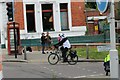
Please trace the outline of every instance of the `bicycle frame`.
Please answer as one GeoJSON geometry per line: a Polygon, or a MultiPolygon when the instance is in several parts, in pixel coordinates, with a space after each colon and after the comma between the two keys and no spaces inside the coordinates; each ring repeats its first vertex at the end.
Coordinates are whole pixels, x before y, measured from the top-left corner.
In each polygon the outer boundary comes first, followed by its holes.
{"type": "Polygon", "coordinates": [[[55,48],[53,52],[54,53],[58,55],[61,61],[62,56],[62,52],[61,52],[60,48],[55,48]]]}

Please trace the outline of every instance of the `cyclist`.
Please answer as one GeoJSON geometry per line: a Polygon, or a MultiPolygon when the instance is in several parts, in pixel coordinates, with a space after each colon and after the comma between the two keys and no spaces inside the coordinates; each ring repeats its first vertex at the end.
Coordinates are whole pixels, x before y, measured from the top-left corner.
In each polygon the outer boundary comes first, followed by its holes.
{"type": "Polygon", "coordinates": [[[66,38],[64,34],[61,35],[62,40],[58,43],[54,45],[57,49],[59,46],[62,46],[60,49],[62,53],[63,61],[64,62],[68,61],[67,60],[66,55],[69,48],[71,48],[71,45],[67,37],[66,38]]]}

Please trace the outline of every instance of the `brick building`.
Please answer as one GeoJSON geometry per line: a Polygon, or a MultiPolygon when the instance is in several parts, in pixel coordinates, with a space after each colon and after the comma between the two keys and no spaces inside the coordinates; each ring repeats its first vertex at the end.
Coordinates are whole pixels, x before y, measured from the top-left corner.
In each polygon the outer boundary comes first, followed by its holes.
{"type": "Polygon", "coordinates": [[[15,21],[19,23],[20,25],[20,30],[21,38],[25,38],[24,34],[25,35],[31,34],[31,36],[35,38],[39,38],[40,37],[42,32],[46,32],[49,31],[51,36],[53,37],[57,37],[59,33],[63,33],[67,35],[65,36],[78,36],[85,35],[86,27],[85,19],[84,8],[85,8],[84,4],[84,0],[81,2],[73,2],[69,0],[51,0],[47,1],[43,0],[36,0],[36,2],[25,2],[25,0],[22,1],[24,2],[15,2],[14,6],[15,8],[15,21]]]}
{"type": "MultiPolygon", "coordinates": [[[[86,30],[85,15],[84,10],[85,6],[84,4],[84,0],[81,1],[77,0],[41,0],[18,0],[21,2],[17,2],[17,0],[14,3],[14,21],[19,23],[20,24],[19,29],[20,27],[20,39],[40,39],[42,31],[43,32],[47,32],[48,30],[50,34],[53,38],[58,36],[59,33],[63,33],[67,36],[80,36],[85,35],[86,30]]],[[[8,21],[7,17],[6,2],[1,2],[1,12],[4,12],[4,14],[1,14],[1,26],[5,26],[3,27],[1,27],[1,43],[3,47],[7,45],[8,41],[7,28],[8,28],[6,24],[7,24],[8,21]]]]}

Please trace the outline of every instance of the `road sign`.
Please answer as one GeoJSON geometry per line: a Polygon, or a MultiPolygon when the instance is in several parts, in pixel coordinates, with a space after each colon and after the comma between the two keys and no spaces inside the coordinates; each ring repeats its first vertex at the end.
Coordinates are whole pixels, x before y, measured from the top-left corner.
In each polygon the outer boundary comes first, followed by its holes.
{"type": "Polygon", "coordinates": [[[110,46],[109,45],[106,45],[102,46],[97,46],[97,48],[98,52],[109,51],[110,51],[110,46]]]}
{"type": "Polygon", "coordinates": [[[96,0],[98,11],[99,9],[100,13],[104,13],[107,9],[108,5],[108,0],[96,0]]]}

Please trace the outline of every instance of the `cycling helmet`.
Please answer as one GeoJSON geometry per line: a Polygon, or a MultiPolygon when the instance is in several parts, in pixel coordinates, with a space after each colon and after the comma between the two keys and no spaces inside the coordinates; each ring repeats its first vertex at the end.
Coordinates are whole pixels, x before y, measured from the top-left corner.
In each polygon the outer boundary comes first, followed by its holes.
{"type": "Polygon", "coordinates": [[[61,38],[65,38],[65,34],[63,33],[62,32],[61,38]]]}

